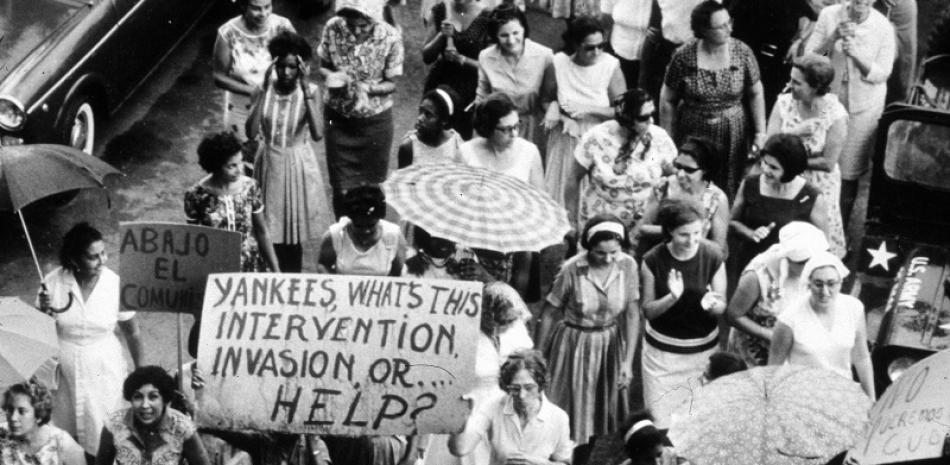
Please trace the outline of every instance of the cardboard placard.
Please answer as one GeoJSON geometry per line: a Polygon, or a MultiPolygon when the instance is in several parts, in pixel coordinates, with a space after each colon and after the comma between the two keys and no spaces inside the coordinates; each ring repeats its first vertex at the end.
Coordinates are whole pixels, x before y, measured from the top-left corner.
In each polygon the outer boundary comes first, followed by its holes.
{"type": "Polygon", "coordinates": [[[121,222],[120,227],[120,269],[121,285],[120,302],[123,310],[187,313],[195,312],[201,308],[207,277],[211,273],[233,272],[240,271],[241,233],[202,226],[165,222],[121,222]]]}
{"type": "Polygon", "coordinates": [[[301,274],[247,273],[210,275],[205,295],[198,362],[207,382],[199,401],[199,424],[220,429],[349,435],[369,435],[454,432],[461,430],[468,414],[467,403],[460,398],[474,386],[475,345],[479,334],[482,284],[474,282],[378,277],[301,274]]]}
{"type": "Polygon", "coordinates": [[[859,441],[849,453],[863,465],[885,464],[941,457],[944,450],[944,443],[950,431],[950,351],[942,351],[918,362],[897,379],[871,409],[869,423],[859,441]]]}

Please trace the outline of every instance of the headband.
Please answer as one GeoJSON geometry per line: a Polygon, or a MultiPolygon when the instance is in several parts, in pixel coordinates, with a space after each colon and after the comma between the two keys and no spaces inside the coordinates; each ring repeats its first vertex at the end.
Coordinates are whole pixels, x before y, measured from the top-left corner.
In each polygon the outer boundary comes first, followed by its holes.
{"type": "Polygon", "coordinates": [[[454,112],[454,105],[450,96],[447,92],[441,89],[436,88],[434,90],[437,95],[444,101],[448,110],[448,116],[453,116],[454,112]]]}
{"type": "Polygon", "coordinates": [[[624,235],[624,226],[621,224],[614,221],[604,221],[593,226],[588,230],[586,238],[588,241],[598,232],[606,231],[615,233],[622,238],[624,235]]]}
{"type": "Polygon", "coordinates": [[[653,422],[649,419],[645,419],[635,423],[627,432],[624,437],[624,441],[625,443],[629,441],[631,437],[639,431],[647,427],[655,427],[653,422]]]}

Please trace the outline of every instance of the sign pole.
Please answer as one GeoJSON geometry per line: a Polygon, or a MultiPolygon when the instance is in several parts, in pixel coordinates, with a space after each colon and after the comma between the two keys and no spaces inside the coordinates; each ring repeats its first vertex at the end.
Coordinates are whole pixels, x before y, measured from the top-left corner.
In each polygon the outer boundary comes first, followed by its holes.
{"type": "Polygon", "coordinates": [[[184,392],[184,378],[185,376],[183,363],[182,344],[182,328],[183,318],[182,313],[176,313],[176,319],[177,323],[176,327],[177,345],[177,365],[179,373],[179,387],[178,385],[179,392],[184,392]]]}

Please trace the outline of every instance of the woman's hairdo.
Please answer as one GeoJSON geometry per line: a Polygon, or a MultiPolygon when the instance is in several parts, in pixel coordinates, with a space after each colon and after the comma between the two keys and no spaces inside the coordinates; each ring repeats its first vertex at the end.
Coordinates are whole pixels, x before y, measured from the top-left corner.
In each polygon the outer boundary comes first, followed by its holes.
{"type": "Polygon", "coordinates": [[[717,12],[722,11],[727,11],[725,6],[714,0],[705,0],[693,9],[690,16],[690,26],[695,38],[702,39],[705,32],[710,28],[712,16],[717,12]]]}
{"type": "Polygon", "coordinates": [[[697,165],[703,172],[703,179],[708,180],[715,179],[722,167],[722,160],[723,158],[721,146],[715,142],[702,137],[690,136],[679,146],[679,154],[690,156],[695,161],[697,165]]]}
{"type": "Polygon", "coordinates": [[[137,390],[146,385],[151,384],[158,390],[164,402],[169,403],[175,398],[176,384],[171,375],[164,369],[158,366],[143,366],[136,369],[128,375],[123,384],[123,396],[125,400],[130,401],[137,390]]]}
{"type": "Polygon", "coordinates": [[[427,92],[423,95],[422,100],[428,100],[434,105],[437,112],[437,115],[442,122],[444,127],[449,127],[458,115],[462,113],[460,106],[461,99],[455,91],[446,85],[439,85],[439,86],[427,92]],[[445,100],[448,95],[449,103],[445,100]],[[452,107],[452,112],[449,107],[450,103],[452,107]]]}
{"type": "Polygon", "coordinates": [[[831,63],[830,59],[824,56],[810,53],[797,58],[793,63],[793,67],[801,72],[806,83],[815,90],[816,95],[823,96],[829,92],[835,76],[835,70],[831,63]]]}
{"type": "Polygon", "coordinates": [[[526,370],[531,373],[532,377],[539,387],[542,392],[547,386],[547,370],[545,360],[539,351],[533,350],[520,350],[510,355],[500,368],[499,385],[504,391],[508,385],[510,385],[515,375],[522,370],[526,370]]]}
{"type": "Polygon", "coordinates": [[[509,96],[500,92],[495,92],[490,94],[481,102],[476,106],[473,118],[473,130],[481,137],[489,138],[492,134],[501,119],[515,111],[516,107],[509,96]]]}
{"type": "Polygon", "coordinates": [[[311,47],[304,38],[297,33],[285,30],[277,34],[268,44],[268,51],[272,58],[279,59],[288,56],[298,56],[305,61],[310,60],[313,53],[311,47]]]}
{"type": "Polygon", "coordinates": [[[60,265],[76,274],[79,270],[79,262],[85,255],[90,245],[98,241],[102,241],[103,237],[102,233],[87,222],[80,222],[74,226],[65,234],[59,255],[60,265]]]}
{"type": "Polygon", "coordinates": [[[644,457],[652,457],[653,452],[657,446],[665,446],[668,441],[663,433],[651,424],[654,420],[653,416],[645,408],[632,413],[623,421],[619,434],[627,439],[624,442],[624,450],[628,458],[635,460],[644,457]],[[650,426],[638,429],[634,434],[629,434],[630,430],[636,425],[645,423],[650,426]]]}
{"type": "Polygon", "coordinates": [[[610,240],[617,240],[622,248],[630,248],[629,233],[623,222],[617,216],[609,214],[600,214],[593,217],[587,221],[581,233],[580,244],[585,250],[590,250],[598,244],[610,240]],[[591,229],[596,226],[606,222],[611,222],[619,224],[623,229],[624,233],[621,235],[611,231],[598,231],[588,237],[591,229]]]}
{"type": "Polygon", "coordinates": [[[703,220],[703,207],[697,202],[691,199],[675,198],[668,198],[661,201],[657,215],[657,223],[661,226],[662,234],[666,240],[672,239],[672,232],[684,225],[703,220]]]}
{"type": "Polygon", "coordinates": [[[782,166],[783,174],[779,181],[785,183],[789,182],[802,173],[807,169],[808,150],[799,136],[793,134],[783,133],[779,133],[769,137],[760,152],[760,156],[771,156],[782,166]]]}
{"type": "Polygon", "coordinates": [[[34,410],[34,415],[39,425],[47,424],[50,420],[53,406],[52,393],[45,385],[32,377],[29,381],[12,385],[3,393],[2,410],[9,415],[13,407],[14,396],[19,394],[27,397],[34,410]]]}
{"type": "Polygon", "coordinates": [[[488,28],[489,37],[492,42],[497,43],[499,31],[501,27],[510,22],[516,20],[520,23],[524,30],[524,38],[529,38],[529,26],[526,15],[518,7],[511,3],[503,3],[491,11],[489,18],[491,19],[488,28]]]}
{"type": "Polygon", "coordinates": [[[216,173],[234,156],[242,153],[242,143],[232,131],[223,131],[216,133],[206,135],[199,144],[197,148],[198,161],[203,170],[212,174],[216,173]]]}
{"type": "Polygon", "coordinates": [[[565,43],[567,49],[571,52],[575,51],[577,47],[589,36],[597,33],[604,34],[604,27],[599,18],[592,16],[580,16],[570,23],[566,31],[562,34],[562,38],[565,43]]]}
{"type": "Polygon", "coordinates": [[[342,199],[343,214],[351,219],[355,217],[374,217],[378,219],[385,218],[387,210],[386,205],[385,196],[381,189],[375,185],[363,185],[347,190],[342,199]]]}
{"type": "Polygon", "coordinates": [[[626,91],[612,101],[615,111],[615,116],[620,124],[627,127],[632,126],[641,113],[644,106],[647,102],[651,102],[652,98],[646,90],[641,88],[635,88],[626,91]]]}

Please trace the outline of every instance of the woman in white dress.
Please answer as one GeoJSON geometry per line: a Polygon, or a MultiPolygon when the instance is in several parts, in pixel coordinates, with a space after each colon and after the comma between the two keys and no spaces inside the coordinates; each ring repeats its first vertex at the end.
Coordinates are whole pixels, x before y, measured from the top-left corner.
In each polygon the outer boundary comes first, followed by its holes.
{"type": "Polygon", "coordinates": [[[141,344],[134,312],[120,312],[120,291],[119,276],[104,266],[107,258],[102,233],[87,223],[79,223],[66,233],[60,253],[60,265],[45,277],[45,286],[39,296],[40,310],[54,315],[60,344],[58,375],[58,387],[55,393],[53,407],[53,423],[76,438],[87,454],[95,456],[98,450],[100,433],[108,415],[123,405],[122,383],[128,373],[125,356],[115,331],[117,324],[125,338],[134,364],[138,366],[141,360],[141,344]]]}
{"type": "Polygon", "coordinates": [[[560,204],[564,205],[567,185],[575,181],[571,176],[571,169],[574,162],[574,151],[582,135],[591,128],[613,117],[615,113],[610,103],[626,91],[626,87],[618,59],[603,52],[606,43],[603,25],[596,17],[581,17],[572,23],[564,35],[565,42],[575,51],[571,54],[560,52],[553,57],[555,84],[558,98],[548,106],[542,125],[548,131],[545,182],[546,191],[560,204]]]}

